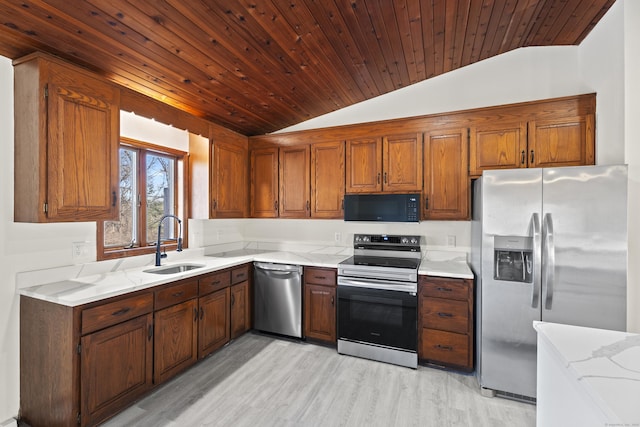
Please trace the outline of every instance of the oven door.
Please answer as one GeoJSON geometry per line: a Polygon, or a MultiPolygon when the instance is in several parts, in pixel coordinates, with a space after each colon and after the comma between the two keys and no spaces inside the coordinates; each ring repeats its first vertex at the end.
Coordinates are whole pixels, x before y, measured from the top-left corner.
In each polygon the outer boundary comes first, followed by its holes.
{"type": "Polygon", "coordinates": [[[415,292],[408,292],[374,289],[344,285],[337,288],[338,300],[337,312],[338,316],[337,326],[338,332],[338,338],[342,339],[385,346],[404,350],[417,351],[417,297],[415,292]]]}

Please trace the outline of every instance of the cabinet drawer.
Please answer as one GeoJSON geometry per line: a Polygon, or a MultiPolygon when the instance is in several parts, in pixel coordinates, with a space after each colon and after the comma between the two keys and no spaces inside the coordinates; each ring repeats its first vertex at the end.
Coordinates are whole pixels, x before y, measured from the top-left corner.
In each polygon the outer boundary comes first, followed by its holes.
{"type": "Polygon", "coordinates": [[[248,280],[249,272],[249,267],[248,265],[244,265],[234,269],[231,272],[231,283],[234,284],[242,282],[246,280],[248,280]]]}
{"type": "Polygon", "coordinates": [[[420,351],[420,358],[442,363],[461,366],[470,367],[469,342],[469,337],[466,335],[423,328],[422,331],[422,337],[420,351]]]}
{"type": "Polygon", "coordinates": [[[153,309],[153,293],[147,293],[120,300],[83,310],[81,316],[81,333],[82,335],[108,327],[145,314],[150,313],[153,309]]]}
{"type": "Polygon", "coordinates": [[[464,279],[455,279],[424,277],[420,277],[420,291],[421,295],[431,297],[452,299],[461,300],[467,300],[469,297],[469,287],[467,283],[464,279]]]}
{"type": "Polygon", "coordinates": [[[422,326],[433,329],[462,333],[464,334],[468,332],[468,305],[466,301],[449,300],[434,298],[422,298],[422,305],[421,309],[422,319],[422,326]]]}
{"type": "Polygon", "coordinates": [[[197,296],[198,290],[198,280],[193,280],[191,281],[181,283],[164,288],[155,292],[155,311],[159,310],[188,300],[197,296]]]}
{"type": "Polygon", "coordinates": [[[336,269],[325,269],[321,268],[305,267],[304,270],[304,283],[332,286],[336,285],[336,269]]]}
{"type": "Polygon", "coordinates": [[[226,271],[220,272],[208,275],[198,280],[198,294],[201,296],[211,293],[229,286],[230,284],[230,271],[226,271]]]}

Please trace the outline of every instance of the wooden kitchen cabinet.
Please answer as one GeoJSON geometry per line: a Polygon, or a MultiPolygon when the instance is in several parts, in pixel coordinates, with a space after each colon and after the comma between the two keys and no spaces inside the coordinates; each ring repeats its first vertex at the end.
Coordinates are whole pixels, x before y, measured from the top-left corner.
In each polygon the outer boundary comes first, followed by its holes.
{"type": "Polygon", "coordinates": [[[382,191],[382,138],[360,138],[346,141],[346,186],[345,191],[348,193],[365,193],[378,192],[382,191]]]}
{"type": "Polygon", "coordinates": [[[20,297],[20,408],[21,420],[31,425],[85,426],[98,424],[128,405],[153,387],[153,292],[145,291],[75,307],[71,307],[24,296],[20,297]]]}
{"type": "Polygon", "coordinates": [[[343,218],[344,215],[343,204],[345,189],[345,145],[343,141],[337,141],[333,142],[324,142],[311,144],[311,217],[316,218],[332,219],[343,218]]]}
{"type": "Polygon", "coordinates": [[[423,211],[422,218],[426,220],[442,219],[447,220],[463,220],[469,218],[469,207],[470,191],[469,178],[467,170],[468,154],[468,132],[466,128],[458,129],[431,131],[424,134],[424,170],[423,211]]]}
{"type": "Polygon", "coordinates": [[[231,271],[230,306],[230,338],[234,339],[251,329],[251,325],[252,319],[251,315],[252,311],[251,300],[250,273],[250,265],[246,264],[231,271]]]}
{"type": "Polygon", "coordinates": [[[119,116],[120,91],[117,87],[89,72],[44,54],[36,53],[14,61],[15,93],[15,140],[14,219],[18,222],[53,222],[76,221],[117,220],[119,212],[119,116]]]}
{"type": "Polygon", "coordinates": [[[418,301],[419,319],[419,335],[418,356],[421,361],[432,364],[468,371],[472,371],[474,363],[474,321],[473,280],[467,279],[446,278],[426,276],[419,276],[419,297],[418,301]]]}
{"type": "Polygon", "coordinates": [[[154,382],[158,384],[163,382],[190,366],[198,360],[198,323],[199,313],[197,297],[198,287],[198,280],[189,279],[163,288],[155,292],[154,335],[154,382]]]}
{"type": "Polygon", "coordinates": [[[591,165],[595,164],[595,121],[593,113],[584,115],[560,119],[537,120],[529,122],[528,155],[528,167],[547,167],[570,166],[591,165]]]}
{"type": "Polygon", "coordinates": [[[292,147],[280,147],[279,152],[279,217],[284,218],[306,218],[310,216],[311,207],[310,192],[310,149],[309,145],[301,145],[292,147]]]}
{"type": "Polygon", "coordinates": [[[198,358],[202,358],[223,346],[230,340],[230,289],[231,277],[230,270],[223,271],[206,275],[198,280],[199,286],[199,296],[198,358]]]}
{"type": "Polygon", "coordinates": [[[151,313],[133,319],[81,337],[81,383],[80,387],[81,407],[81,425],[94,425],[104,420],[149,390],[153,384],[153,349],[152,330],[153,318],[151,313]]]}
{"type": "Polygon", "coordinates": [[[347,157],[346,178],[346,193],[361,193],[415,191],[422,191],[422,134],[416,133],[384,136],[384,138],[367,138],[348,140],[346,144],[347,157]]]}
{"type": "Polygon", "coordinates": [[[247,216],[248,206],[247,192],[248,188],[247,178],[248,150],[244,147],[239,145],[220,142],[214,142],[211,152],[212,156],[211,163],[213,167],[210,174],[211,184],[210,191],[211,195],[210,218],[241,218],[247,216]]]}
{"type": "Polygon", "coordinates": [[[498,123],[472,127],[470,146],[470,176],[480,176],[483,170],[540,167],[553,167],[591,165],[595,164],[595,130],[594,115],[589,113],[583,115],[564,117],[555,117],[551,114],[539,119],[509,123],[498,123]]]}
{"type": "Polygon", "coordinates": [[[337,335],[336,326],[336,270],[327,268],[305,267],[303,276],[304,284],[304,337],[335,344],[337,335]]]}
{"type": "Polygon", "coordinates": [[[518,121],[513,123],[495,123],[471,127],[470,147],[469,174],[473,176],[480,176],[483,170],[494,169],[513,169],[527,166],[527,122],[518,121]]]}
{"type": "Polygon", "coordinates": [[[270,218],[278,217],[278,147],[269,147],[271,148],[253,149],[250,153],[250,193],[251,217],[270,218]]]}

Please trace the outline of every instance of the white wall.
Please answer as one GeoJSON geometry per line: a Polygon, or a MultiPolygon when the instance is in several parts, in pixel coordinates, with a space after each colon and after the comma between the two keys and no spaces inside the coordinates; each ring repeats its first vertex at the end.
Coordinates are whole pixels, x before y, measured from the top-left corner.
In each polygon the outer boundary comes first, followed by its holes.
{"type": "Polygon", "coordinates": [[[628,324],[629,330],[640,333],[640,224],[638,220],[640,216],[640,142],[635,127],[640,117],[640,82],[638,76],[640,76],[640,28],[638,24],[640,20],[640,3],[636,0],[625,0],[621,6],[614,3],[614,7],[624,8],[624,47],[625,53],[624,70],[624,122],[625,160],[629,165],[629,219],[628,223],[629,245],[628,272],[628,324]]]}

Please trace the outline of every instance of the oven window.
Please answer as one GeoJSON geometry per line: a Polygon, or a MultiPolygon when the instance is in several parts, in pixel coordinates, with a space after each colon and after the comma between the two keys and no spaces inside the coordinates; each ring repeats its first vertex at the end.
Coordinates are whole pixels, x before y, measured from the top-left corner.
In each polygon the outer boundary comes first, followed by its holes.
{"type": "Polygon", "coordinates": [[[376,344],[413,351],[417,350],[417,297],[406,292],[379,290],[344,286],[338,286],[338,333],[340,338],[376,344]]]}

